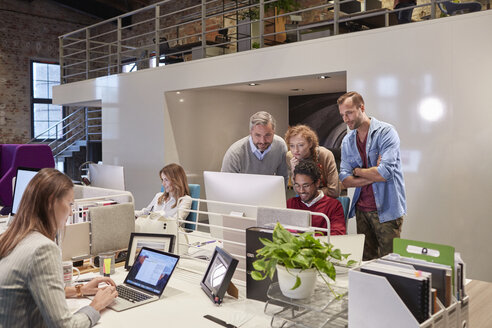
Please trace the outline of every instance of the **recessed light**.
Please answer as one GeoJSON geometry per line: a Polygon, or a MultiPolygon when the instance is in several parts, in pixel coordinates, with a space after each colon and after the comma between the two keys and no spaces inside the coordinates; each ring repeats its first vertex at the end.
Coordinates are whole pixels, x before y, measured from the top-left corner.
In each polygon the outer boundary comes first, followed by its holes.
{"type": "Polygon", "coordinates": [[[182,93],[179,91],[177,91],[176,94],[178,94],[178,95],[182,93]]]}
{"type": "Polygon", "coordinates": [[[296,92],[300,92],[305,90],[301,88],[293,88],[295,89],[291,89],[291,91],[296,92]]]}
{"type": "Polygon", "coordinates": [[[256,83],[250,83],[247,85],[252,86],[257,86],[261,84],[256,83]]]}
{"type": "Polygon", "coordinates": [[[184,99],[181,98],[180,100],[179,98],[179,102],[184,102],[184,99]]]}
{"type": "Polygon", "coordinates": [[[318,79],[326,79],[330,78],[330,76],[324,75],[320,75],[322,76],[318,76],[318,79]]]}

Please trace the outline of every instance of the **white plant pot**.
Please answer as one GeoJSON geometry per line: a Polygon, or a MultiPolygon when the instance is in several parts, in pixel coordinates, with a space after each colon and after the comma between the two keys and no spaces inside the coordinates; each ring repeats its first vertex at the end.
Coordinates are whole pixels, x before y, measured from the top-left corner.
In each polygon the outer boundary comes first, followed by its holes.
{"type": "Polygon", "coordinates": [[[316,283],[317,277],[317,272],[315,268],[313,268],[301,271],[300,269],[287,269],[281,265],[276,266],[279,284],[280,289],[284,296],[295,299],[301,299],[310,297],[313,294],[316,283]],[[295,285],[296,280],[296,276],[299,276],[301,280],[301,285],[297,288],[292,290],[291,288],[295,285]]]}

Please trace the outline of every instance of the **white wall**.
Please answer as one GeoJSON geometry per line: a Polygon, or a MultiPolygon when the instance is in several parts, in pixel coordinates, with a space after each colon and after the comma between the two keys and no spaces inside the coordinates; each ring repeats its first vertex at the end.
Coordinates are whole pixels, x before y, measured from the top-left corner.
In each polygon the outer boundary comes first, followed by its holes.
{"type": "MultiPolygon", "coordinates": [[[[488,243],[492,222],[488,217],[492,207],[488,197],[492,192],[492,171],[487,167],[492,161],[491,144],[492,130],[486,125],[492,118],[487,99],[490,91],[492,41],[489,35],[492,28],[492,10],[442,19],[297,43],[163,67],[144,71],[55,87],[54,102],[61,104],[101,99],[103,111],[103,159],[105,163],[125,165],[128,187],[138,198],[147,195],[158,186],[155,170],[165,163],[179,160],[180,149],[175,141],[176,130],[186,128],[182,123],[173,125],[163,92],[227,84],[347,70],[347,89],[360,91],[365,97],[368,113],[380,119],[394,124],[400,134],[402,151],[405,157],[405,176],[408,206],[408,214],[403,225],[403,237],[454,245],[468,263],[468,273],[471,278],[492,281],[492,262],[483,259],[492,258],[492,249],[488,243]],[[418,112],[422,102],[431,96],[443,105],[442,116],[431,123],[418,112]]],[[[217,128],[225,132],[232,124],[243,125],[233,115],[222,119],[217,128]]],[[[215,141],[203,138],[196,141],[194,148],[206,147],[215,141]]],[[[431,114],[436,112],[436,105],[430,107],[431,114]]]]}
{"type": "MultiPolygon", "coordinates": [[[[251,115],[261,110],[265,110],[272,114],[277,120],[276,133],[283,137],[288,127],[288,97],[284,96],[244,92],[236,92],[220,90],[190,90],[177,92],[167,92],[165,96],[170,119],[173,127],[173,136],[176,143],[178,161],[186,170],[190,183],[197,183],[203,186],[203,170],[220,171],[223,157],[228,147],[237,140],[249,134],[249,119],[251,115]]],[[[201,193],[205,198],[204,188],[202,186],[201,193]]]]}

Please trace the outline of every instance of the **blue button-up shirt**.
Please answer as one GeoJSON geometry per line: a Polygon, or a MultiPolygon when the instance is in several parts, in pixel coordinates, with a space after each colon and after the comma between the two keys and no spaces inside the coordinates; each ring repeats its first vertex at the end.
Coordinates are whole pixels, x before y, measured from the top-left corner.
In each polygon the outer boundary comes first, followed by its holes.
{"type": "MultiPolygon", "coordinates": [[[[379,173],[386,181],[372,183],[375,200],[380,222],[390,221],[398,218],[406,214],[406,202],[405,189],[400,156],[400,141],[397,133],[393,126],[384,122],[379,121],[375,118],[371,118],[366,145],[366,153],[368,157],[368,167],[377,166],[377,161],[380,154],[381,160],[380,164],[377,168],[379,173]]],[[[363,161],[357,148],[356,139],[357,135],[356,130],[351,130],[344,138],[342,142],[342,154],[339,177],[342,182],[348,177],[352,175],[352,170],[357,167],[362,167],[363,161]]],[[[355,216],[355,207],[360,195],[361,188],[357,186],[350,208],[349,217],[355,216]]]]}

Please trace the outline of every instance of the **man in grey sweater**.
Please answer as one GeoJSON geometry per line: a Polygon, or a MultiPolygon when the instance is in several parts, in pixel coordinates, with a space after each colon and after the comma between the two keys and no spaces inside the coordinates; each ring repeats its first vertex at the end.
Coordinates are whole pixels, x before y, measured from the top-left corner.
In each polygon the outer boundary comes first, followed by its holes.
{"type": "Polygon", "coordinates": [[[261,111],[251,115],[249,126],[251,134],[237,141],[231,145],[224,156],[221,170],[222,172],[241,173],[272,175],[282,175],[287,181],[288,173],[286,158],[287,147],[284,140],[275,134],[275,121],[272,115],[265,111],[261,111]]]}

